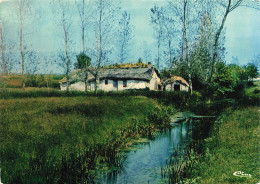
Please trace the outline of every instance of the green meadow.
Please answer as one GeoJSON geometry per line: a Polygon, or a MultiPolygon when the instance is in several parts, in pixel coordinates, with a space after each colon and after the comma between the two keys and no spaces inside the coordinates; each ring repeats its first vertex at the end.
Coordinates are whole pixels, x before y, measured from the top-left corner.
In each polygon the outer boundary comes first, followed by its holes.
{"type": "Polygon", "coordinates": [[[1,122],[0,126],[1,134],[1,145],[0,149],[1,157],[2,181],[5,183],[80,183],[86,181],[93,181],[98,174],[95,172],[105,170],[108,168],[119,167],[123,157],[119,152],[126,149],[133,144],[135,140],[141,137],[151,137],[157,126],[155,122],[160,118],[168,122],[170,117],[160,115],[163,110],[155,100],[140,96],[130,97],[107,97],[73,97],[21,98],[0,100],[1,106],[1,122]]]}

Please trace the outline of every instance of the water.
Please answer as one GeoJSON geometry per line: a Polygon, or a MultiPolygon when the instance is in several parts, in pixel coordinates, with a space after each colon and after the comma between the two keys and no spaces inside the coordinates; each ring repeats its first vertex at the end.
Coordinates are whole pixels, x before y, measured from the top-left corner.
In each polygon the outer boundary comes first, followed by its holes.
{"type": "Polygon", "coordinates": [[[127,156],[126,160],[124,161],[122,169],[117,173],[109,173],[104,177],[96,183],[101,183],[112,184],[116,183],[121,184],[125,183],[129,184],[132,183],[136,184],[151,183],[163,183],[161,176],[161,167],[165,166],[166,161],[171,155],[176,147],[184,145],[190,136],[190,131],[191,127],[189,121],[185,121],[175,125],[171,129],[161,133],[153,140],[146,144],[138,145],[138,149],[135,151],[130,151],[127,156]]]}

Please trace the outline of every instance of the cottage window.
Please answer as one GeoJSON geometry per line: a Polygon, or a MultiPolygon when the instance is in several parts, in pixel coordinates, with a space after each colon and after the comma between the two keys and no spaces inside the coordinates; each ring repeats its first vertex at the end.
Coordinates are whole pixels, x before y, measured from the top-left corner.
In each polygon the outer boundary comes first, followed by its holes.
{"type": "Polygon", "coordinates": [[[123,80],[123,87],[127,87],[127,80],[123,80]]]}
{"type": "Polygon", "coordinates": [[[105,85],[108,85],[108,80],[105,80],[105,85]]]}

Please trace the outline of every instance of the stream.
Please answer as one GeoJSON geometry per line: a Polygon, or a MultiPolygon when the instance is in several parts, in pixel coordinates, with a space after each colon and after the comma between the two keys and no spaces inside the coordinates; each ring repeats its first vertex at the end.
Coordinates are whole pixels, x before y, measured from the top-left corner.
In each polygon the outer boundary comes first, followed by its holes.
{"type": "Polygon", "coordinates": [[[178,123],[173,123],[173,127],[168,130],[159,133],[155,137],[155,139],[143,144],[139,144],[135,146],[136,149],[128,153],[127,156],[122,165],[122,168],[116,173],[109,173],[97,181],[96,183],[112,184],[119,183],[117,184],[131,183],[135,184],[142,183],[164,183],[161,177],[161,167],[164,167],[166,163],[166,160],[170,157],[174,150],[178,146],[182,146],[188,141],[191,136],[191,121],[192,120],[188,119],[178,123]]]}

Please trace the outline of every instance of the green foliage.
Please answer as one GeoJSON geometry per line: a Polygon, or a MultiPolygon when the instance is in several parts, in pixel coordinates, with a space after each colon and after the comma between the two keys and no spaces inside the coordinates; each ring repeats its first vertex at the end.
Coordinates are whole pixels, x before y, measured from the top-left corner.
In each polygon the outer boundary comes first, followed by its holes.
{"type": "Polygon", "coordinates": [[[143,63],[143,59],[141,57],[139,58],[138,59],[138,63],[143,63]]]}
{"type": "Polygon", "coordinates": [[[233,87],[234,79],[232,76],[231,70],[223,63],[222,62],[218,62],[216,68],[216,73],[215,73],[213,81],[214,93],[215,96],[223,97],[228,95],[229,93],[233,92],[234,88],[233,87]]]}
{"type": "Polygon", "coordinates": [[[171,122],[171,117],[175,112],[173,108],[169,107],[168,107],[160,106],[162,107],[157,107],[153,112],[153,113],[149,115],[148,120],[159,127],[169,127],[171,122]]]}
{"type": "Polygon", "coordinates": [[[248,79],[252,79],[258,76],[258,72],[257,68],[254,64],[250,63],[248,64],[244,67],[245,71],[246,78],[248,79]]]}
{"type": "Polygon", "coordinates": [[[26,75],[25,80],[25,86],[28,87],[44,87],[59,88],[59,80],[56,79],[62,78],[60,76],[56,75],[51,75],[45,74],[47,75],[41,74],[35,74],[33,75],[26,75]]]}
{"type": "Polygon", "coordinates": [[[75,64],[75,68],[78,69],[83,69],[89,67],[91,64],[91,58],[89,57],[84,53],[80,53],[80,54],[76,56],[77,60],[77,62],[75,64]]]}

